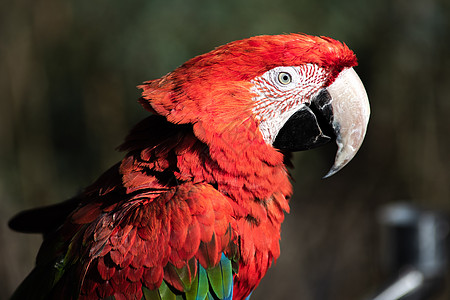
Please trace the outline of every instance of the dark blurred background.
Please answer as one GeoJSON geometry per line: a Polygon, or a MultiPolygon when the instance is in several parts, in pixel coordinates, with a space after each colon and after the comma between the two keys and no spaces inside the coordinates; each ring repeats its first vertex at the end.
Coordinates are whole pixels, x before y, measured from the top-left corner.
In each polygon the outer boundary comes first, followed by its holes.
{"type": "MultiPolygon", "coordinates": [[[[450,19],[450,0],[309,0],[278,1],[234,0],[221,1],[145,0],[121,1],[95,0],[1,0],[0,8],[0,299],[6,299],[32,268],[41,237],[10,232],[6,221],[20,210],[58,202],[75,194],[123,156],[115,150],[131,126],[147,115],[137,102],[139,91],[135,86],[146,80],[160,77],[190,58],[227,42],[255,35],[297,32],[329,36],[345,42],[358,56],[360,65],[356,69],[365,85],[372,105],[372,115],[366,139],[356,158],[341,172],[329,179],[321,179],[333,162],[335,147],[295,154],[295,194],[291,202],[292,208],[283,227],[280,258],[254,293],[252,299],[349,300],[366,298],[387,280],[380,260],[380,231],[377,222],[377,211],[383,205],[400,200],[444,212],[450,212],[450,19]]],[[[450,299],[450,288],[446,287],[437,299],[450,299]]]]}

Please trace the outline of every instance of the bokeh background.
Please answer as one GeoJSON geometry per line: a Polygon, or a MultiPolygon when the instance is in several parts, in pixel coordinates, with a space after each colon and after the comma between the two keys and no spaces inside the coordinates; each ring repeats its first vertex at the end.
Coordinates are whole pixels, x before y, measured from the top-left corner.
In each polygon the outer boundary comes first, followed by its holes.
{"type": "MultiPolygon", "coordinates": [[[[382,205],[400,200],[445,212],[450,212],[450,0],[285,0],[277,1],[135,0],[129,1],[87,0],[0,0],[0,299],[6,299],[31,269],[41,237],[10,232],[6,220],[22,209],[59,202],[76,193],[123,156],[113,149],[121,143],[129,128],[148,114],[136,103],[140,93],[135,86],[146,80],[160,77],[190,58],[227,42],[255,35],[297,32],[330,36],[346,42],[357,54],[360,66],[356,69],[365,85],[372,105],[372,115],[366,140],[356,158],[341,172],[329,179],[320,179],[331,165],[335,150],[332,146],[295,155],[295,194],[291,202],[292,208],[283,227],[280,258],[254,293],[252,299],[350,300],[365,298],[386,282],[380,258],[380,239],[376,213],[382,205]]],[[[450,299],[448,287],[437,299],[450,299]]]]}

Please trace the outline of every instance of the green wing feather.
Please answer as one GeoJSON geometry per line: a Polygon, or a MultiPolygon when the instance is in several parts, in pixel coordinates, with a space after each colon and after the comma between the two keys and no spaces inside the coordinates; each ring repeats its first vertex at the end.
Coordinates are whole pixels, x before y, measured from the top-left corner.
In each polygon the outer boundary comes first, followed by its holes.
{"type": "Polygon", "coordinates": [[[222,257],[218,265],[215,267],[207,270],[210,286],[214,292],[216,296],[220,299],[230,299],[233,285],[233,270],[231,262],[223,253],[222,257]]]}
{"type": "Polygon", "coordinates": [[[207,274],[204,268],[200,266],[198,270],[197,275],[192,283],[191,288],[190,290],[186,292],[186,300],[203,300],[205,299],[209,289],[208,279],[207,274]]]}
{"type": "Polygon", "coordinates": [[[197,271],[195,276],[192,280],[188,280],[189,276],[187,271],[183,268],[178,269],[172,266],[171,272],[177,274],[179,276],[177,280],[181,281],[186,289],[183,291],[177,291],[164,280],[158,290],[150,290],[144,287],[143,288],[143,300],[175,300],[179,299],[192,300],[223,300],[232,300],[233,284],[233,270],[231,262],[223,253],[221,259],[217,266],[205,270],[197,261],[197,271]],[[182,295],[184,292],[184,299],[182,295]]]}

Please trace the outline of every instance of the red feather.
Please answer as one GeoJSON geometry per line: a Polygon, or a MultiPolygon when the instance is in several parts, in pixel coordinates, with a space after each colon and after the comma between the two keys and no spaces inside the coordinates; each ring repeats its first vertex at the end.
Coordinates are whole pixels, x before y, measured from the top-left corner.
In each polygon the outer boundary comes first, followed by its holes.
{"type": "MultiPolygon", "coordinates": [[[[53,244],[63,245],[54,251],[55,257],[65,256],[67,272],[61,274],[58,285],[68,282],[73,278],[80,279],[81,299],[103,298],[113,296],[117,299],[142,299],[142,285],[151,290],[157,289],[164,279],[173,289],[183,291],[198,271],[197,263],[206,268],[217,266],[224,252],[231,260],[239,260],[238,273],[234,275],[234,299],[245,299],[257,285],[279,253],[280,225],[289,209],[288,200],[292,193],[284,155],[265,142],[258,128],[258,121],[253,114],[253,94],[250,80],[277,66],[299,66],[306,63],[316,64],[326,70],[328,83],[332,83],[343,68],[356,65],[356,57],[345,45],[331,39],[300,35],[283,35],[279,36],[261,36],[234,42],[217,48],[209,53],[195,57],[162,78],[149,81],[139,87],[143,90],[140,104],[155,115],[144,120],[134,128],[119,149],[127,153],[122,161],[106,172],[78,198],[80,203],[53,236],[53,244]]],[[[59,298],[69,299],[72,295],[66,294],[59,298]]]]}
{"type": "Polygon", "coordinates": [[[106,281],[107,280],[111,279],[111,278],[114,274],[116,270],[115,265],[111,262],[109,257],[108,256],[108,261],[109,262],[105,263],[105,257],[100,257],[97,262],[97,268],[100,275],[102,279],[106,281]]]}

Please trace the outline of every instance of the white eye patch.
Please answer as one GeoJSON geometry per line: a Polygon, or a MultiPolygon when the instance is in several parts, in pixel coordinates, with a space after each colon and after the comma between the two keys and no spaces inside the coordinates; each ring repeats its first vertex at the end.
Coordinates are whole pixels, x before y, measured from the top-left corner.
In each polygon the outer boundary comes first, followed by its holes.
{"type": "Polygon", "coordinates": [[[255,78],[251,81],[254,85],[252,89],[256,96],[254,97],[255,105],[253,111],[256,117],[260,122],[260,130],[266,142],[272,144],[279,130],[289,118],[291,116],[306,103],[310,101],[310,98],[323,88],[327,78],[327,74],[324,69],[314,64],[306,64],[301,66],[288,66],[276,67],[255,78]]]}

